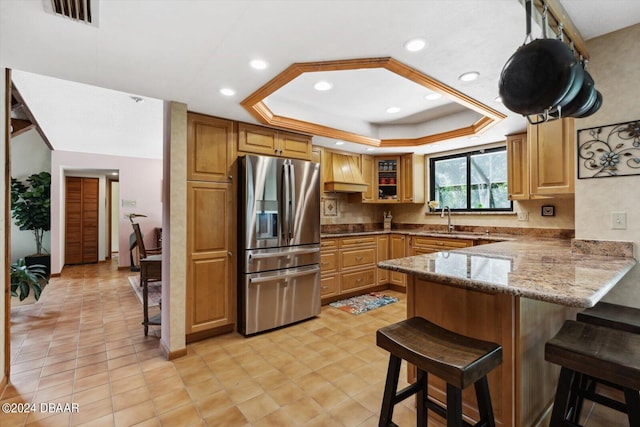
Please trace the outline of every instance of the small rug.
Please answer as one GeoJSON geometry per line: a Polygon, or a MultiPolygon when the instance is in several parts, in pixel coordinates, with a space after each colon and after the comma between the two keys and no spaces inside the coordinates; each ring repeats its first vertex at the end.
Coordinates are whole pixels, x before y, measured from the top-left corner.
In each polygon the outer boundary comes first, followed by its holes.
{"type": "Polygon", "coordinates": [[[393,303],[400,301],[397,298],[383,294],[373,293],[363,295],[349,298],[328,304],[333,307],[349,313],[357,315],[393,303]]]}
{"type": "MultiPolygon", "coordinates": [[[[148,284],[148,306],[151,307],[158,306],[161,296],[161,282],[157,281],[148,284]]],[[[140,303],[142,304],[143,296],[143,288],[139,285],[139,281],[140,277],[139,276],[129,276],[128,279],[130,284],[140,303]]]]}

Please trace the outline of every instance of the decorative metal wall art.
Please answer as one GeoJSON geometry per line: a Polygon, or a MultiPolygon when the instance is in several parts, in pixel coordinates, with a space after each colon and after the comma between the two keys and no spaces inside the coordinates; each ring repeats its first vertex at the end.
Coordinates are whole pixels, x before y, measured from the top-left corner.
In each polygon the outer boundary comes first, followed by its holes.
{"type": "Polygon", "coordinates": [[[640,120],[579,130],[578,135],[578,178],[599,178],[632,175],[640,175],[640,120]]]}

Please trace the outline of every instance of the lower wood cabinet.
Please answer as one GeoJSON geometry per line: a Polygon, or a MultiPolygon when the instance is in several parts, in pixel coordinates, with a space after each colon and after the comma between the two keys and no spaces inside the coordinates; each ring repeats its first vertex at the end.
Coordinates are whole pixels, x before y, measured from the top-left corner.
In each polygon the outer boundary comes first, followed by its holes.
{"type": "Polygon", "coordinates": [[[233,330],[235,323],[235,249],[235,219],[232,188],[232,184],[200,182],[187,182],[187,284],[186,307],[186,324],[187,342],[224,332],[233,330]]]}
{"type": "MultiPolygon", "coordinates": [[[[377,242],[377,262],[388,260],[389,258],[389,235],[379,235],[376,240],[377,242]]],[[[389,270],[377,268],[377,281],[379,285],[384,285],[389,283],[389,270]]]]}
{"type": "MultiPolygon", "coordinates": [[[[392,259],[405,257],[406,255],[405,243],[406,237],[402,234],[391,234],[390,237],[390,258],[392,259]]],[[[390,271],[389,274],[390,278],[389,282],[392,284],[402,288],[406,288],[406,274],[394,271],[390,271]]]]}

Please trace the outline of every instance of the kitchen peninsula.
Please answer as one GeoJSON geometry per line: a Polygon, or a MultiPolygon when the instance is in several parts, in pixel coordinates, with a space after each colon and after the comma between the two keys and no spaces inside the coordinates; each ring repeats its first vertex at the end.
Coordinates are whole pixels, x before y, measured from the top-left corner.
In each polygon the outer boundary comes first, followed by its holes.
{"type": "MultiPolygon", "coordinates": [[[[378,263],[377,267],[407,274],[407,317],[421,316],[441,326],[462,334],[499,343],[503,346],[503,364],[488,376],[497,425],[520,427],[537,426],[545,416],[552,403],[559,371],[558,367],[544,361],[544,345],[557,331],[565,319],[572,317],[581,309],[595,305],[637,263],[627,251],[627,256],[607,256],[576,253],[568,239],[522,239],[390,260],[378,263]]],[[[464,392],[464,413],[477,421],[474,395],[472,388],[464,392]]],[[[446,385],[432,377],[429,388],[429,394],[444,403],[446,385]]]]}

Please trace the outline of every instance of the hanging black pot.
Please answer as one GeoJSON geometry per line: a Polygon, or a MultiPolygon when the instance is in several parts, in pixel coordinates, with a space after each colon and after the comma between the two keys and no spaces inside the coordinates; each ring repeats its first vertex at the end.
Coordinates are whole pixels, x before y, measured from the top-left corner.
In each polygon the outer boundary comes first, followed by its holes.
{"type": "MultiPolygon", "coordinates": [[[[584,69],[570,48],[562,41],[555,39],[542,38],[523,45],[514,53],[504,66],[499,80],[499,93],[505,106],[510,110],[523,115],[532,115],[546,113],[554,109],[563,108],[569,104],[581,89],[584,77],[584,69]]],[[[531,0],[527,0],[525,5],[527,17],[527,40],[531,36],[531,0]]],[[[545,31],[547,24],[543,24],[545,31]]]]}
{"type": "Polygon", "coordinates": [[[591,108],[579,116],[574,116],[577,118],[584,118],[593,115],[601,107],[603,102],[603,98],[602,94],[598,91],[596,89],[596,100],[591,108]]]}
{"type": "Polygon", "coordinates": [[[586,71],[584,71],[584,77],[581,89],[571,102],[568,103],[565,107],[560,109],[560,111],[555,110],[549,114],[553,117],[579,117],[587,112],[595,104],[597,97],[597,93],[594,82],[590,74],[586,71]]]}

